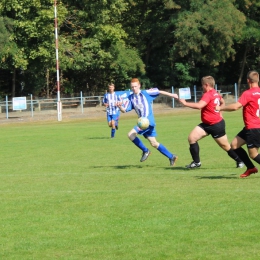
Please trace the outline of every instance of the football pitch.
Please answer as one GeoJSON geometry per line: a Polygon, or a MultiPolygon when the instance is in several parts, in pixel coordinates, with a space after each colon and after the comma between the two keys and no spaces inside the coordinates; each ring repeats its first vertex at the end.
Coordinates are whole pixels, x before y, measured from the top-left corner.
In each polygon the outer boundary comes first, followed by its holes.
{"type": "MultiPolygon", "coordinates": [[[[214,141],[211,137],[207,137],[199,142],[200,146],[202,168],[187,171],[184,166],[192,161],[187,140],[188,133],[200,122],[200,112],[193,110],[181,110],[177,113],[156,115],[158,140],[179,157],[175,167],[169,167],[169,160],[149,145],[148,140],[142,139],[153,152],[146,161],[140,164],[141,151],[127,139],[127,134],[137,121],[136,116],[125,117],[122,113],[115,139],[110,139],[110,129],[107,125],[105,115],[103,119],[70,120],[59,122],[41,122],[0,125],[1,154],[0,191],[1,195],[0,210],[1,233],[0,238],[0,259],[65,259],[122,260],[207,259],[232,260],[260,259],[260,188],[260,172],[242,180],[238,177],[246,168],[237,169],[235,163],[214,141]]],[[[224,114],[229,142],[243,128],[241,111],[224,114]]]]}

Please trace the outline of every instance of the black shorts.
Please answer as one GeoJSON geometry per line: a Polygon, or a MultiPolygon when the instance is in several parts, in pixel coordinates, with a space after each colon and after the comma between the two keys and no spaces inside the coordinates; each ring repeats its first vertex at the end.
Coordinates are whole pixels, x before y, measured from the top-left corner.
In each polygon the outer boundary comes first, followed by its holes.
{"type": "Polygon", "coordinates": [[[208,135],[210,135],[214,138],[219,138],[225,135],[226,135],[225,128],[225,121],[222,119],[221,121],[215,124],[211,125],[206,124],[204,123],[200,123],[198,126],[202,128],[208,135]]]}
{"type": "Polygon", "coordinates": [[[247,147],[248,148],[259,148],[260,146],[260,129],[258,128],[248,129],[243,128],[237,135],[238,136],[244,140],[246,141],[247,147]]]}

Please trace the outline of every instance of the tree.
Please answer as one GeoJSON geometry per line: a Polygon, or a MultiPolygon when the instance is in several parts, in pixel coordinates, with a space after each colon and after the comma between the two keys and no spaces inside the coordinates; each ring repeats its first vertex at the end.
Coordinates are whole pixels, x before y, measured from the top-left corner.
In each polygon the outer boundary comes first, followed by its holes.
{"type": "Polygon", "coordinates": [[[61,60],[60,65],[64,73],[66,80],[66,84],[69,89],[73,89],[70,85],[75,84],[83,90],[90,91],[98,89],[104,90],[108,82],[116,80],[122,88],[125,81],[129,80],[130,74],[144,74],[144,67],[141,59],[139,56],[138,51],[127,44],[127,35],[122,26],[122,17],[128,6],[127,2],[122,0],[100,1],[82,1],[66,1],[65,4],[70,10],[61,27],[60,33],[61,45],[61,60]],[[75,80],[74,75],[80,76],[80,82],[75,80]],[[133,59],[129,58],[129,54],[135,58],[133,59]],[[70,72],[69,76],[66,71],[70,72]]]}
{"type": "Polygon", "coordinates": [[[4,54],[2,56],[2,62],[0,66],[7,68],[13,71],[13,77],[12,96],[15,95],[16,74],[23,78],[17,83],[21,86],[21,83],[32,90],[42,87],[41,77],[36,77],[44,70],[49,67],[55,68],[54,29],[53,14],[53,0],[47,0],[43,1],[37,0],[23,0],[25,1],[14,0],[11,2],[7,0],[3,0],[0,6],[0,14],[10,18],[13,22],[13,29],[10,38],[10,48],[6,49],[4,54]]]}
{"type": "Polygon", "coordinates": [[[234,1],[226,0],[214,0],[208,1],[192,0],[189,9],[184,11],[179,15],[173,35],[174,41],[172,52],[173,57],[177,57],[186,58],[187,62],[194,68],[197,66],[204,66],[217,67],[221,62],[225,62],[229,58],[235,56],[236,52],[234,48],[235,38],[242,34],[242,31],[245,25],[245,17],[234,5],[234,1]]]}
{"type": "MultiPolygon", "coordinates": [[[[219,79],[224,83],[229,80],[241,80],[245,68],[257,68],[260,62],[259,29],[259,1],[255,0],[139,0],[66,0],[58,3],[58,23],[61,90],[66,93],[83,91],[91,93],[104,91],[108,82],[114,81],[118,89],[125,88],[131,77],[140,77],[143,86],[159,85],[162,89],[174,85],[183,86],[192,85],[199,81],[200,77],[209,73],[219,79]]],[[[48,86],[53,89],[56,83],[56,67],[54,25],[53,0],[1,0],[0,8],[0,46],[6,46],[0,50],[0,70],[4,70],[12,75],[13,84],[5,83],[12,95],[21,94],[21,90],[16,86],[23,86],[23,93],[39,93],[42,89],[49,94],[48,86]]]]}
{"type": "Polygon", "coordinates": [[[246,79],[244,72],[247,63],[247,69],[250,70],[254,69],[258,70],[260,63],[260,33],[259,29],[260,25],[260,2],[256,0],[240,0],[236,2],[238,7],[244,14],[246,18],[246,22],[245,26],[242,31],[242,34],[237,37],[237,47],[238,53],[236,57],[239,62],[239,66],[240,72],[238,78],[238,91],[241,92],[241,88],[242,78],[246,79]]]}

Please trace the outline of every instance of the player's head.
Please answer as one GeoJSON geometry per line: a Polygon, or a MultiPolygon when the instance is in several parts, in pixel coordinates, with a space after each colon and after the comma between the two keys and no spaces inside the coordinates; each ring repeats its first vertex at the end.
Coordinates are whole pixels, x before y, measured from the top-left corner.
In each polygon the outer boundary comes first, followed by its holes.
{"type": "Polygon", "coordinates": [[[252,84],[257,84],[258,86],[259,78],[259,73],[256,71],[249,71],[247,75],[247,81],[249,85],[252,84]]]}
{"type": "Polygon", "coordinates": [[[140,82],[138,78],[132,78],[130,85],[131,83],[131,88],[133,92],[133,93],[138,94],[140,92],[140,88],[141,86],[140,82]]]}
{"type": "Polygon", "coordinates": [[[113,83],[109,83],[111,84],[108,84],[108,88],[109,92],[114,92],[115,86],[113,83]]]}
{"type": "Polygon", "coordinates": [[[215,84],[215,81],[213,77],[211,76],[204,76],[203,78],[202,76],[201,82],[202,86],[207,84],[208,85],[212,88],[214,88],[215,84]]]}

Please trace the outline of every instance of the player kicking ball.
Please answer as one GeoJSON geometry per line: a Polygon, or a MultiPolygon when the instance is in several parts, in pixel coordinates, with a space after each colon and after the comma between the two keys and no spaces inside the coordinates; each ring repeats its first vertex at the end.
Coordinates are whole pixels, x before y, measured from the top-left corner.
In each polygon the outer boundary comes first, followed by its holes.
{"type": "Polygon", "coordinates": [[[136,135],[142,135],[149,141],[152,146],[169,159],[170,166],[174,166],[177,159],[177,156],[169,151],[165,146],[158,142],[155,137],[157,136],[155,125],[155,121],[151,103],[160,94],[173,98],[178,99],[178,95],[170,93],[165,91],[161,91],[157,88],[146,90],[140,90],[141,86],[140,81],[136,78],[131,79],[131,89],[133,93],[129,95],[125,102],[123,107],[122,104],[119,104],[119,108],[123,113],[128,112],[134,109],[139,117],[137,118],[144,117],[148,118],[150,124],[147,129],[143,130],[136,125],[128,134],[128,138],[142,151],[142,155],[140,161],[141,162],[145,161],[151,153],[151,152],[136,135]]]}

